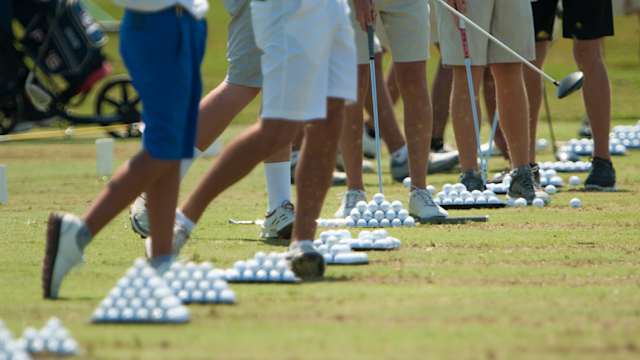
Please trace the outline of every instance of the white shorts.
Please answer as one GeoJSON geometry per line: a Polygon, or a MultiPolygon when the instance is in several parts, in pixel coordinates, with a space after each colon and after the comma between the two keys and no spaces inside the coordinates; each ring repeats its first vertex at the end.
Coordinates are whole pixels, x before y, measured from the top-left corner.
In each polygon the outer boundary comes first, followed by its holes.
{"type": "Polygon", "coordinates": [[[357,101],[357,68],[354,35],[349,16],[349,9],[346,0],[252,0],[251,11],[256,41],[259,48],[263,49],[262,63],[263,83],[262,118],[283,119],[304,121],[327,118],[327,97],[342,98],[350,102],[357,101]]]}

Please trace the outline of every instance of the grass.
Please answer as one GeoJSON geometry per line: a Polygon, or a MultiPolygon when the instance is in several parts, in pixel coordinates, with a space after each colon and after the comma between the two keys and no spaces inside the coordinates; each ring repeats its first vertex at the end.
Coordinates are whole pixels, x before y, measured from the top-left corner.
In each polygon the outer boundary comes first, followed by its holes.
{"type": "MultiPolygon", "coordinates": [[[[371,265],[354,267],[330,267],[323,281],[306,282],[301,285],[233,285],[239,304],[234,306],[191,306],[192,320],[188,325],[170,326],[89,325],[85,320],[134,259],[144,255],[142,240],[131,231],[125,210],[87,247],[86,262],[80,272],[69,275],[62,289],[63,300],[42,301],[39,281],[47,214],[59,210],[81,214],[106,183],[95,176],[94,135],[71,138],[0,143],[0,162],[7,165],[10,203],[0,204],[0,316],[17,335],[27,326],[41,327],[49,316],[59,316],[80,342],[87,358],[114,359],[604,359],[637,359],[640,355],[640,228],[638,152],[615,158],[620,193],[586,193],[571,187],[562,188],[547,208],[453,211],[451,216],[490,214],[491,220],[486,224],[423,226],[413,229],[390,229],[390,234],[404,241],[401,251],[370,254],[371,265]],[[582,209],[569,209],[568,202],[573,196],[582,199],[582,209]]],[[[194,232],[197,238],[182,251],[189,260],[211,261],[223,269],[260,251],[284,251],[277,242],[258,240],[258,227],[228,225],[227,219],[259,219],[267,207],[263,171],[259,168],[214,201],[194,232]]],[[[637,24],[633,18],[616,18],[616,36],[607,40],[607,56],[614,96],[614,125],[635,123],[639,113],[637,98],[640,86],[637,51],[626,44],[637,44],[637,24]]],[[[202,70],[207,91],[222,81],[226,67],[224,52],[226,15],[217,1],[209,13],[210,35],[208,53],[202,70]]],[[[558,140],[574,138],[577,122],[585,113],[579,95],[551,103],[558,140]]],[[[574,70],[569,41],[560,41],[551,52],[547,70],[555,78],[574,70]]],[[[256,119],[259,103],[255,101],[224,134],[226,143],[256,119]]],[[[406,201],[406,190],[392,181],[388,171],[388,154],[383,153],[383,178],[386,197],[406,201]]],[[[214,159],[198,160],[182,184],[181,199],[192,189],[214,159]]],[[[119,165],[140,149],[138,139],[117,140],[114,165],[119,165]]],[[[347,190],[343,187],[330,188],[322,215],[329,218],[339,203],[336,195],[347,190]]],[[[455,182],[459,174],[453,172],[429,176],[429,182],[439,188],[446,182],[455,182]]],[[[112,35],[107,51],[118,72],[124,71],[117,55],[117,35],[112,35]]],[[[377,191],[377,174],[367,174],[364,179],[369,194],[377,191]]],[[[490,164],[491,173],[503,169],[507,163],[494,157],[490,164]]],[[[98,2],[116,18],[121,14],[108,1],[98,2]]],[[[539,154],[541,162],[553,159],[551,150],[539,154]]],[[[540,125],[540,137],[550,138],[544,124],[540,125]]]]}

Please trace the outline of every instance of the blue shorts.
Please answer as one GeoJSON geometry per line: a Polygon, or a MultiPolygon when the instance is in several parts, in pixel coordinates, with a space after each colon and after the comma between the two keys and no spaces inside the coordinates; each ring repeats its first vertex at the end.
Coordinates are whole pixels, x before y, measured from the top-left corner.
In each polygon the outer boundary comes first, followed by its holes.
{"type": "Polygon", "coordinates": [[[165,160],[177,160],[193,157],[198,115],[198,106],[202,92],[200,66],[204,55],[207,31],[205,20],[196,19],[186,11],[179,12],[172,7],[156,13],[144,13],[126,10],[120,30],[120,51],[125,64],[131,76],[133,84],[140,96],[143,106],[142,118],[146,126],[142,142],[143,148],[147,149],[153,158],[165,160]]]}

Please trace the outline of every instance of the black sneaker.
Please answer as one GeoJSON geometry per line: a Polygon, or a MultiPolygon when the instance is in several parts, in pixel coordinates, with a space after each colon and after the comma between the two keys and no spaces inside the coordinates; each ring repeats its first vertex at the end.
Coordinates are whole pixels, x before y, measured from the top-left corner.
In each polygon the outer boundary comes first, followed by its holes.
{"type": "Polygon", "coordinates": [[[465,185],[468,191],[470,192],[475,190],[484,191],[485,189],[483,184],[482,175],[481,171],[468,170],[461,174],[459,182],[465,185]]]}
{"type": "Polygon", "coordinates": [[[513,170],[512,175],[511,184],[507,192],[507,197],[515,199],[524,198],[528,204],[531,204],[535,198],[539,198],[543,200],[545,204],[550,204],[551,200],[549,196],[546,192],[537,190],[534,185],[534,180],[529,166],[523,165],[518,168],[513,170]]]}
{"type": "Polygon", "coordinates": [[[601,158],[596,157],[592,159],[592,166],[589,175],[585,181],[585,185],[584,186],[585,190],[610,191],[617,191],[615,170],[613,167],[612,163],[601,158]]]}
{"type": "Polygon", "coordinates": [[[580,137],[592,138],[592,132],[590,127],[588,115],[587,117],[586,114],[584,118],[578,132],[580,137]]]}
{"type": "Polygon", "coordinates": [[[537,191],[541,191],[543,190],[541,186],[539,167],[537,164],[536,164],[530,167],[532,176],[534,181],[534,186],[536,190],[537,191]]]}

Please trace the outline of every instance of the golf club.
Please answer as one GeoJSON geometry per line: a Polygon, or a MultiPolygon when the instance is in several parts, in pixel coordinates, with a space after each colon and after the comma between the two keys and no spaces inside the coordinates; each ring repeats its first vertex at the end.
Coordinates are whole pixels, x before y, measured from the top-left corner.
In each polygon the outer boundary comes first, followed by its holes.
{"type": "Polygon", "coordinates": [[[546,87],[543,82],[543,98],[545,109],[546,116],[549,128],[554,154],[558,161],[570,161],[572,162],[581,161],[581,158],[576,154],[572,152],[558,150],[555,139],[554,129],[553,131],[549,105],[546,91],[546,87]]]}
{"type": "Polygon", "coordinates": [[[56,9],[56,13],[52,22],[49,27],[47,34],[35,60],[32,68],[27,77],[25,85],[25,91],[29,96],[32,103],[39,111],[46,111],[52,100],[51,94],[37,86],[33,82],[37,66],[43,55],[53,35],[54,29],[63,12],[64,6],[66,4],[66,0],[59,0],[56,9]]]}
{"type": "MultiPolygon", "coordinates": [[[[491,135],[489,141],[489,146],[485,159],[483,163],[484,164],[483,173],[483,179],[485,187],[486,185],[486,174],[489,160],[492,148],[493,141],[494,139],[497,126],[499,119],[497,108],[494,114],[494,120],[492,126],[492,130],[491,135]]],[[[480,153],[481,158],[482,157],[482,153],[480,153]]]]}
{"type": "Polygon", "coordinates": [[[464,53],[465,63],[467,75],[470,96],[474,123],[475,132],[481,169],[483,185],[483,187],[486,186],[486,176],[480,140],[480,134],[474,89],[469,56],[468,45],[466,34],[466,28],[464,19],[459,19],[459,30],[461,35],[462,45],[464,53]]]}
{"type": "Polygon", "coordinates": [[[374,49],[373,30],[373,26],[367,26],[368,43],[369,51],[370,63],[371,85],[373,111],[375,128],[375,132],[377,159],[378,170],[379,184],[379,192],[383,194],[382,180],[382,176],[380,154],[380,144],[379,125],[378,116],[377,93],[376,85],[374,49]]]}
{"type": "Polygon", "coordinates": [[[584,80],[584,76],[582,72],[575,72],[568,75],[560,82],[557,81],[536,67],[527,60],[511,49],[473,22],[442,0],[436,0],[440,3],[460,19],[465,21],[470,24],[470,25],[493,41],[502,48],[517,58],[526,65],[543,76],[557,86],[557,97],[561,99],[569,95],[578,90],[582,87],[584,80]]]}

